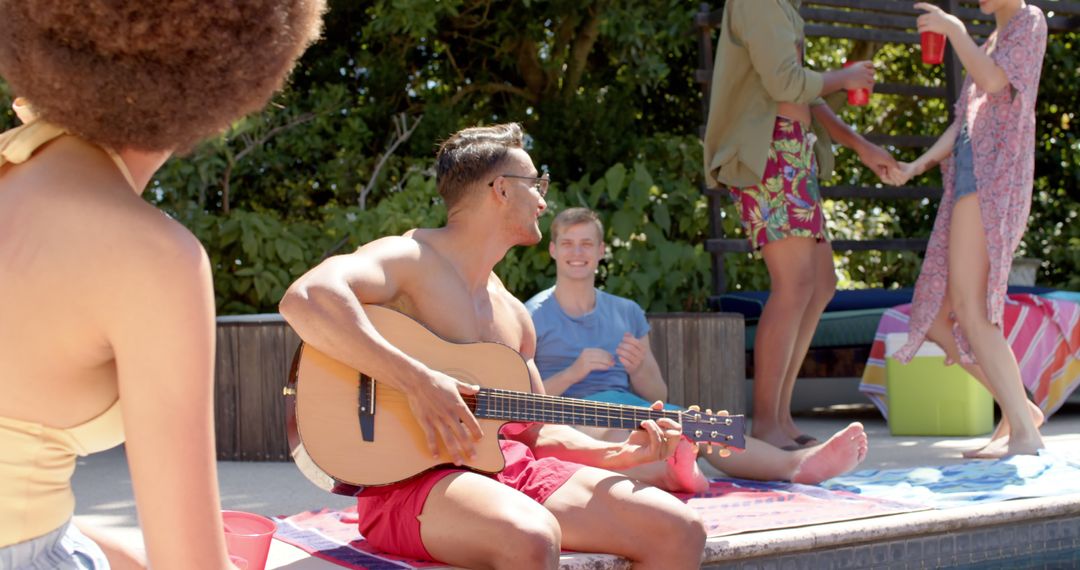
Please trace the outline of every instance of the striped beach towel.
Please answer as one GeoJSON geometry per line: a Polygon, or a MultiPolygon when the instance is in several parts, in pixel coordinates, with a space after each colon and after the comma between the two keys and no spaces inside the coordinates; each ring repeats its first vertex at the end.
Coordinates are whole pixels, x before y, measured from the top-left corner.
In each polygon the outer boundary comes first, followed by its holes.
{"type": "MultiPolygon", "coordinates": [[[[741,533],[820,524],[926,510],[928,506],[901,499],[880,499],[845,490],[828,490],[820,487],[779,482],[762,482],[733,479],[714,479],[706,492],[696,495],[676,494],[699,513],[710,538],[741,533]]],[[[356,507],[351,506],[342,510],[321,509],[277,518],[278,528],[274,538],[301,549],[313,556],[353,570],[447,569],[443,564],[407,559],[379,552],[358,533],[356,507]]],[[[609,567],[618,557],[593,553],[564,552],[561,558],[561,569],[584,570],[600,567],[609,567]]],[[[724,544],[712,544],[707,549],[724,549],[724,544]]],[[[706,557],[720,554],[707,552],[706,557]]]]}
{"type": "MultiPolygon", "coordinates": [[[[1019,363],[1023,382],[1035,402],[1048,417],[1060,408],[1080,383],[1080,304],[1028,294],[1014,294],[1007,297],[1004,314],[1003,331],[1019,363]]],[[[887,310],[881,318],[859,388],[879,409],[887,419],[888,415],[885,368],[885,336],[891,333],[908,332],[910,305],[902,305],[887,310]]]]}

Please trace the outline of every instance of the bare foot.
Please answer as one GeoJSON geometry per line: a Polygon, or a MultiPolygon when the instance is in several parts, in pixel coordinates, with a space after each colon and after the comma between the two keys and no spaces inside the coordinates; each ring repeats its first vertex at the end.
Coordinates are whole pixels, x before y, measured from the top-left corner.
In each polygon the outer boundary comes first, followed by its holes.
{"type": "Polygon", "coordinates": [[[965,452],[964,457],[976,459],[999,459],[1017,455],[1037,455],[1039,450],[1045,448],[1045,444],[1037,433],[1034,438],[1019,440],[1009,436],[993,440],[986,446],[973,452],[965,452]]]}
{"type": "Polygon", "coordinates": [[[698,446],[684,438],[679,444],[674,454],[666,460],[668,467],[667,478],[669,482],[669,491],[674,492],[700,493],[708,489],[709,485],[708,480],[697,465],[698,446]]]}
{"type": "Polygon", "coordinates": [[[1037,455],[1040,450],[1046,448],[1040,434],[1036,431],[1033,437],[1021,439],[1016,435],[1010,436],[1008,445],[1007,456],[1020,455],[1037,455]]]}
{"type": "Polygon", "coordinates": [[[795,483],[808,484],[816,484],[849,471],[859,464],[865,457],[868,449],[868,439],[861,423],[854,422],[830,438],[824,443],[817,446],[795,452],[801,455],[801,460],[790,480],[795,483]]]}
{"type": "Polygon", "coordinates": [[[1008,448],[1009,436],[1004,436],[1006,437],[993,439],[985,446],[978,449],[966,451],[962,454],[964,458],[973,459],[998,459],[1004,457],[1008,454],[1008,448]]]}
{"type": "MultiPolygon", "coordinates": [[[[1003,418],[998,424],[990,437],[990,441],[985,446],[978,448],[964,451],[961,455],[965,458],[973,458],[982,459],[1002,457],[1002,449],[1007,447],[1008,440],[1011,430],[1008,421],[1003,418]]],[[[1028,407],[1034,424],[1037,429],[1042,426],[1045,420],[1045,416],[1041,409],[1034,402],[1028,401],[1028,407]]]]}

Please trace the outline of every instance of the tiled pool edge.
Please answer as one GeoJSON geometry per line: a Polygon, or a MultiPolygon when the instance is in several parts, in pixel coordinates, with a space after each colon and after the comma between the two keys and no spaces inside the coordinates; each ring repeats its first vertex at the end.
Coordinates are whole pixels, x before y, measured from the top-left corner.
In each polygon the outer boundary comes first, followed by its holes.
{"type": "MultiPolygon", "coordinates": [[[[864,568],[934,568],[965,565],[1061,548],[1080,548],[1080,494],[1054,497],[1016,500],[942,510],[931,510],[835,523],[711,538],[707,543],[701,568],[709,570],[864,568]]],[[[576,554],[563,557],[561,570],[622,570],[630,568],[625,560],[603,555],[576,554]]]]}
{"type": "Polygon", "coordinates": [[[1064,548],[1080,548],[1080,494],[1046,498],[1017,500],[944,510],[924,511],[869,519],[709,539],[702,567],[711,570],[766,568],[932,568],[963,565],[1064,548]]]}

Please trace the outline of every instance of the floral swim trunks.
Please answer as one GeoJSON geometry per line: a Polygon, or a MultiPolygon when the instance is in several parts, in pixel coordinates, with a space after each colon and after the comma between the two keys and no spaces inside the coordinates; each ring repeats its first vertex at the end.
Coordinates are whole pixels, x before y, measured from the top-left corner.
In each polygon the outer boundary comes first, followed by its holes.
{"type": "Polygon", "coordinates": [[[810,237],[820,241],[829,241],[822,208],[813,147],[816,136],[804,132],[801,124],[785,117],[777,116],[763,181],[755,186],[730,189],[739,211],[744,229],[754,249],[759,250],[768,243],[790,237],[810,237]]]}

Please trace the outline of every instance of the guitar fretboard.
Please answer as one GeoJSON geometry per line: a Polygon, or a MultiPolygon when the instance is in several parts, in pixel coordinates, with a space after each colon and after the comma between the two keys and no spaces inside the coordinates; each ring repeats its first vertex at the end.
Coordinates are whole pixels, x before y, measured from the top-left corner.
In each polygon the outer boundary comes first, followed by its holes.
{"type": "Polygon", "coordinates": [[[654,410],[647,408],[562,397],[533,394],[498,389],[482,388],[478,394],[464,398],[476,417],[490,419],[626,429],[632,430],[639,427],[643,420],[666,418],[680,422],[681,412],[669,410],[654,410]]]}

